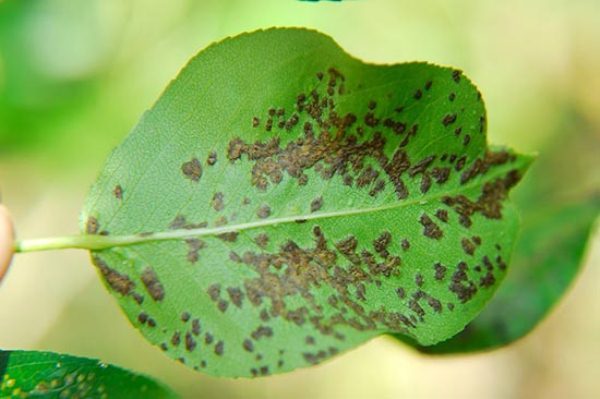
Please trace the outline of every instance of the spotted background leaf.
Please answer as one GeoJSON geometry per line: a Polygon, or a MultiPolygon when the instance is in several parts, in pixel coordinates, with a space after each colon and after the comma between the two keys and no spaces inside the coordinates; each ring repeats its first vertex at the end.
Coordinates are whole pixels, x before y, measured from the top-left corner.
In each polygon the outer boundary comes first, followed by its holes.
{"type": "Polygon", "coordinates": [[[461,353],[488,350],[512,343],[530,332],[545,316],[564,294],[580,269],[587,240],[600,210],[600,197],[596,196],[588,200],[534,212],[525,219],[520,233],[507,277],[490,303],[462,332],[450,339],[436,345],[424,347],[417,344],[411,338],[398,336],[401,340],[414,346],[421,352],[437,354],[461,353]]]}
{"type": "Polygon", "coordinates": [[[150,342],[190,367],[220,376],[262,376],[316,364],[387,331],[410,335],[423,345],[431,345],[455,335],[478,314],[503,279],[518,226],[515,208],[506,198],[531,161],[504,148],[487,148],[485,109],[479,92],[460,71],[422,63],[368,65],[346,54],[329,36],[303,29],[273,29],[237,36],[212,45],[195,56],[112,155],[87,198],[81,229],[98,243],[91,259],[129,318],[150,342]]]}
{"type": "Polygon", "coordinates": [[[47,352],[27,351],[0,351],[0,398],[67,398],[71,399],[84,398],[91,399],[130,398],[169,399],[177,397],[172,391],[151,379],[133,373],[126,370],[91,359],[77,357],[47,352]]]}

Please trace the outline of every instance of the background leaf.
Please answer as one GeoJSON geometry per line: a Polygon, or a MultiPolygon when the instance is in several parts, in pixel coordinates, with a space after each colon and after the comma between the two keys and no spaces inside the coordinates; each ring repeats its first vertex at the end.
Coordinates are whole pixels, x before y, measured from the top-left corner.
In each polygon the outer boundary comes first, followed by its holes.
{"type": "Polygon", "coordinates": [[[600,210],[600,198],[596,196],[586,201],[540,210],[531,214],[525,220],[506,279],[490,303],[461,333],[450,339],[433,346],[426,347],[420,346],[409,338],[396,336],[401,340],[414,346],[420,351],[433,354],[446,354],[487,350],[509,344],[529,333],[544,317],[563,295],[579,271],[588,237],[600,210]]]}
{"type": "Polygon", "coordinates": [[[188,366],[216,375],[256,377],[318,363],[386,331],[407,334],[428,346],[458,333],[480,311],[502,279],[518,225],[514,208],[507,200],[508,191],[519,179],[531,160],[504,149],[487,149],[485,109],[478,91],[460,71],[426,64],[370,65],[350,57],[325,35],[301,29],[276,29],[241,35],[209,47],[193,59],[112,155],[87,199],[81,227],[100,248],[91,255],[106,283],[132,322],[153,343],[188,366]]]}
{"type": "Polygon", "coordinates": [[[176,398],[177,396],[167,388],[153,380],[96,360],[47,352],[27,351],[0,351],[0,397],[5,398],[96,398],[138,398],[161,399],[176,398]]]}

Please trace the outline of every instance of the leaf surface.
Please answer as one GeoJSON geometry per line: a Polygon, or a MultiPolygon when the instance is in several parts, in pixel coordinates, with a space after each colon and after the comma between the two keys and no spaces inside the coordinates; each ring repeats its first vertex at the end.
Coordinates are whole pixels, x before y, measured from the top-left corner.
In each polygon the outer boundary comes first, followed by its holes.
{"type": "Polygon", "coordinates": [[[448,340],[432,346],[422,347],[409,338],[397,336],[398,338],[414,346],[420,351],[433,354],[450,354],[488,350],[512,343],[530,332],[545,316],[564,294],[579,271],[588,237],[600,210],[600,197],[594,197],[589,200],[535,212],[525,220],[506,279],[486,308],[459,334],[448,340]]]}
{"type": "Polygon", "coordinates": [[[0,398],[90,398],[134,398],[167,399],[178,397],[166,387],[149,378],[135,374],[129,371],[91,359],[58,354],[49,352],[25,351],[0,351],[0,398]]]}
{"type": "Polygon", "coordinates": [[[346,54],[329,36],[303,29],[274,29],[241,35],[212,45],[195,56],[110,158],[92,189],[83,212],[82,230],[106,244],[92,254],[93,261],[132,323],[154,344],[190,367],[220,376],[261,376],[319,363],[387,331],[405,334],[429,346],[454,335],[479,313],[503,278],[518,226],[517,215],[507,195],[530,163],[530,158],[487,145],[485,109],[479,92],[460,71],[422,63],[375,65],[364,63],[346,54]]]}

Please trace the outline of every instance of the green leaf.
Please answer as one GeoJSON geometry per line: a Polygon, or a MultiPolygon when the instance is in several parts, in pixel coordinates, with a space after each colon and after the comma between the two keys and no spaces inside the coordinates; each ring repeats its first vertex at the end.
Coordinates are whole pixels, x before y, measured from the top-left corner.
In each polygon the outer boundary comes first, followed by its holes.
{"type": "Polygon", "coordinates": [[[93,261],[132,323],[153,343],[189,366],[219,376],[259,376],[319,363],[385,332],[405,333],[427,346],[457,334],[482,309],[502,279],[518,227],[516,211],[506,198],[529,164],[531,159],[503,149],[487,149],[485,109],[478,90],[460,71],[422,63],[369,65],[347,55],[332,39],[320,33],[299,29],[274,29],[241,35],[213,45],[195,56],[110,158],[92,189],[83,213],[82,228],[94,244],[93,261]]]}
{"type": "Polygon", "coordinates": [[[409,338],[396,336],[401,340],[416,347],[421,352],[435,354],[445,354],[471,352],[488,350],[512,343],[530,332],[544,317],[563,295],[579,271],[587,240],[600,209],[600,197],[596,196],[586,201],[539,211],[526,219],[505,281],[489,304],[461,333],[446,341],[433,346],[424,347],[409,338]]]}
{"type": "Polygon", "coordinates": [[[165,399],[177,397],[174,393],[164,386],[149,378],[135,374],[129,371],[91,359],[58,354],[49,352],[25,351],[0,351],[0,398],[7,398],[99,398],[134,398],[165,399]]]}

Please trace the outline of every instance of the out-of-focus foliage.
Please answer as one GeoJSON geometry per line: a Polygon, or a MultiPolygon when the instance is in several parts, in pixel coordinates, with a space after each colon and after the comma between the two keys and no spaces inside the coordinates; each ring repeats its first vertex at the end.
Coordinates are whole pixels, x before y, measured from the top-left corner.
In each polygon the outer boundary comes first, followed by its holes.
{"type": "Polygon", "coordinates": [[[26,351],[6,351],[0,350],[0,398],[37,398],[41,399],[86,398],[96,398],[100,399],[141,397],[151,399],[173,399],[177,396],[166,387],[149,378],[134,373],[96,360],[48,352],[26,351]]]}

